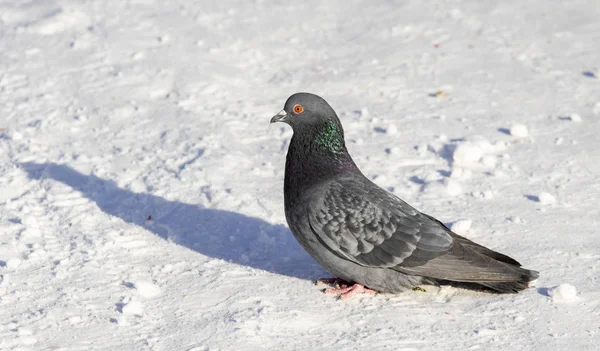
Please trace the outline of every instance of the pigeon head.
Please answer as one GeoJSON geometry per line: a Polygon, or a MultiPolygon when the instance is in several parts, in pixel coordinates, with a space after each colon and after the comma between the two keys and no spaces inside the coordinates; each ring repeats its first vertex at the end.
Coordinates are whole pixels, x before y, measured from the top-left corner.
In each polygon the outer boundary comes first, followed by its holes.
{"type": "Polygon", "coordinates": [[[334,152],[342,151],[345,149],[343,128],[335,112],[327,102],[322,98],[314,94],[306,93],[296,93],[289,97],[284,105],[284,109],[277,114],[271,119],[271,123],[279,122],[283,122],[291,126],[294,131],[294,135],[303,138],[312,140],[316,146],[334,152]]]}

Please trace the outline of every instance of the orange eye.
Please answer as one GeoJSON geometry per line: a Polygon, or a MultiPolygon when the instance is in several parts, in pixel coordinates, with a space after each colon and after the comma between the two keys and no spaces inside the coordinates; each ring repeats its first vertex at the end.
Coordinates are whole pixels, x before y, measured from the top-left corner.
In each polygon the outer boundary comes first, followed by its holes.
{"type": "Polygon", "coordinates": [[[293,107],[293,109],[294,113],[299,114],[303,112],[303,106],[298,104],[293,107]]]}

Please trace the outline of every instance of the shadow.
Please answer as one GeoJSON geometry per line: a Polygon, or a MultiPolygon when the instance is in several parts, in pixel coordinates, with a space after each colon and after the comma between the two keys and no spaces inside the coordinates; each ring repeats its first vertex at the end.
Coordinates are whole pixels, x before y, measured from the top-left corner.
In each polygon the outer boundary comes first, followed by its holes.
{"type": "Polygon", "coordinates": [[[446,94],[444,91],[440,90],[441,91],[438,91],[426,94],[430,97],[435,98],[443,97],[447,95],[446,94]]]}
{"type": "Polygon", "coordinates": [[[589,71],[585,71],[581,73],[583,74],[582,75],[586,77],[592,78],[596,78],[596,76],[593,72],[589,71]]]}
{"type": "MultiPolygon", "coordinates": [[[[123,313],[123,308],[125,307],[125,303],[121,302],[117,303],[116,306],[117,310],[119,313],[123,313]]],[[[114,319],[114,322],[112,320],[111,318],[111,322],[117,323],[117,321],[118,320],[114,319]]]]}
{"type": "Polygon", "coordinates": [[[134,192],[119,188],[115,182],[92,175],[85,175],[68,166],[50,163],[41,164],[31,163],[24,163],[19,166],[28,174],[29,178],[38,180],[51,179],[62,183],[74,189],[93,202],[105,213],[141,227],[165,239],[186,247],[208,257],[225,260],[229,262],[295,278],[312,279],[328,275],[299,245],[287,227],[280,225],[274,225],[260,219],[229,211],[206,208],[200,205],[167,200],[159,196],[134,192]]]}
{"type": "Polygon", "coordinates": [[[548,293],[549,288],[545,288],[541,287],[543,288],[538,288],[536,289],[539,294],[547,297],[550,297],[549,291],[548,293]]]}
{"type": "Polygon", "coordinates": [[[409,178],[410,181],[416,184],[420,185],[424,185],[425,183],[426,182],[422,179],[416,176],[413,176],[409,178]]]}
{"type": "Polygon", "coordinates": [[[558,120],[565,121],[570,121],[571,119],[571,117],[569,116],[558,116],[558,120]]]}
{"type": "Polygon", "coordinates": [[[451,172],[446,170],[437,170],[438,174],[439,174],[444,177],[449,177],[451,176],[451,172]]]}
{"type": "Polygon", "coordinates": [[[452,166],[454,158],[454,153],[456,149],[457,145],[458,144],[452,143],[447,143],[449,144],[444,144],[442,148],[439,150],[438,155],[442,158],[448,162],[448,166],[452,166]]]}
{"type": "Polygon", "coordinates": [[[527,199],[535,202],[539,202],[539,197],[535,195],[525,195],[523,196],[527,198],[527,199]]]}
{"type": "Polygon", "coordinates": [[[510,135],[510,130],[506,128],[498,128],[497,131],[504,134],[509,135],[510,135]]]}

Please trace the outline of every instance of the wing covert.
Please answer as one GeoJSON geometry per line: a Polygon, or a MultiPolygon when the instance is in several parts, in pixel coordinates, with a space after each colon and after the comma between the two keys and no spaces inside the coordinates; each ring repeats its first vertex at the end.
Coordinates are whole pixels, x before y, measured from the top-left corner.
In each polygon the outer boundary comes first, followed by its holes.
{"type": "Polygon", "coordinates": [[[354,179],[339,179],[329,183],[322,194],[312,205],[309,214],[309,220],[312,230],[328,249],[339,256],[364,266],[387,268],[399,266],[406,260],[426,261],[443,254],[452,247],[453,239],[444,227],[437,222],[422,214],[401,200],[372,183],[368,184],[354,179]]]}

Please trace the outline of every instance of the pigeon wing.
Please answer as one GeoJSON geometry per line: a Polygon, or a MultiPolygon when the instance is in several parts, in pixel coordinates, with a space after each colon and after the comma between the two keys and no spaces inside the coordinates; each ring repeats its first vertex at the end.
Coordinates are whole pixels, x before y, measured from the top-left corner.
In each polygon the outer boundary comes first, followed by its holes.
{"type": "Polygon", "coordinates": [[[332,181],[322,187],[317,198],[310,207],[309,220],[312,230],[322,243],[332,252],[338,256],[364,266],[386,268],[392,268],[408,261],[423,263],[448,252],[453,247],[453,239],[445,227],[438,222],[432,220],[398,198],[377,186],[365,178],[355,178],[348,177],[332,181]]]}

